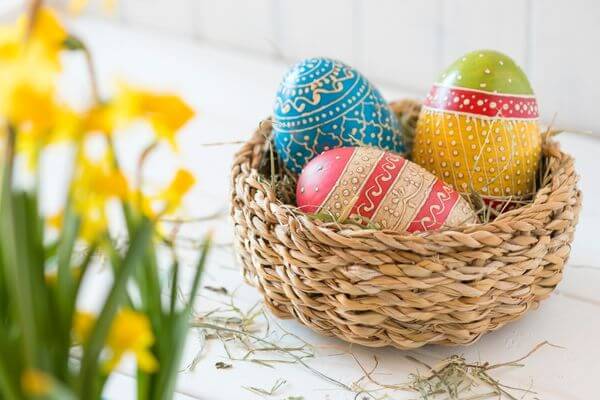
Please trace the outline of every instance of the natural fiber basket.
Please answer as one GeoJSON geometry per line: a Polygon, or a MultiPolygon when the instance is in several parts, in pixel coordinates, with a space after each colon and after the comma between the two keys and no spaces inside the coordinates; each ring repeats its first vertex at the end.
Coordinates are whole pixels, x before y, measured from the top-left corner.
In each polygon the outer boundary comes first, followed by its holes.
{"type": "MultiPolygon", "coordinates": [[[[569,255],[581,202],[573,158],[559,150],[557,143],[549,140],[543,147],[544,159],[551,177],[535,196],[532,203],[505,213],[489,223],[415,235],[361,228],[357,226],[323,222],[302,213],[277,197],[268,173],[260,171],[269,155],[270,121],[266,120],[236,154],[232,170],[231,214],[234,222],[235,246],[246,280],[258,288],[271,311],[279,317],[293,317],[320,333],[336,336],[347,341],[375,347],[391,345],[403,349],[419,347],[428,343],[449,344],[467,344],[519,317],[549,295],[561,280],[563,268],[569,255]]],[[[393,105],[405,124],[414,124],[419,108],[417,103],[404,101],[393,105]]]]}

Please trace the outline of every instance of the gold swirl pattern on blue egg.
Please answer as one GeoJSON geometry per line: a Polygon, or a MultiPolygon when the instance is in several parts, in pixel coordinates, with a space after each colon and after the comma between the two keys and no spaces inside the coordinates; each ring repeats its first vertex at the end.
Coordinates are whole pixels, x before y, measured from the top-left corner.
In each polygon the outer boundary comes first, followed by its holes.
{"type": "Polygon", "coordinates": [[[291,68],[285,76],[277,94],[274,109],[274,142],[276,151],[288,169],[299,173],[305,164],[323,151],[344,146],[370,146],[403,154],[404,150],[400,128],[397,118],[377,89],[373,86],[356,70],[338,61],[325,58],[311,58],[302,61],[291,68]]]}

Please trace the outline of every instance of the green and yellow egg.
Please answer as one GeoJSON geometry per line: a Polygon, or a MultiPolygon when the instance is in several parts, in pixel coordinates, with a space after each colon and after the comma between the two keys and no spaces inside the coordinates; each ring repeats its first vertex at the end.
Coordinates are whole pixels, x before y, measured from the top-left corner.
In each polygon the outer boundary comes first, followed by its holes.
{"type": "Polygon", "coordinates": [[[467,193],[473,191],[479,194],[487,201],[501,205],[508,200],[516,200],[529,197],[535,189],[536,174],[541,156],[541,137],[539,125],[537,100],[525,73],[510,57],[496,51],[480,50],[465,54],[442,73],[431,89],[424,103],[417,125],[412,156],[414,161],[451,185],[460,192],[467,193]]]}

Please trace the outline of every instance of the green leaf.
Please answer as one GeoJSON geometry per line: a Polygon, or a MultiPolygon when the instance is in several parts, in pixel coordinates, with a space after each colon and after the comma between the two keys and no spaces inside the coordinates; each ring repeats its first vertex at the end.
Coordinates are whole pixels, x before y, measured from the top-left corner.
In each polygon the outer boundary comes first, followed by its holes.
{"type": "Polygon", "coordinates": [[[72,213],[68,208],[64,217],[64,222],[60,240],[57,249],[57,284],[56,289],[61,310],[66,315],[73,300],[74,278],[73,280],[72,259],[75,245],[79,231],[80,221],[78,217],[72,213]]]}
{"type": "Polygon", "coordinates": [[[159,277],[158,268],[158,263],[156,257],[156,253],[153,246],[146,251],[144,258],[144,267],[137,276],[141,282],[139,283],[144,286],[146,290],[141,292],[142,298],[142,307],[146,312],[151,321],[153,326],[158,330],[157,334],[161,334],[160,319],[163,313],[161,300],[162,294],[159,277]]]}
{"type": "Polygon", "coordinates": [[[2,239],[0,243],[2,247],[1,253],[4,276],[4,282],[6,289],[6,297],[11,300],[7,312],[12,320],[18,321],[23,331],[23,346],[24,358],[33,364],[36,357],[35,325],[31,295],[29,284],[29,276],[30,266],[25,261],[19,257],[21,248],[19,244],[22,238],[17,237],[18,233],[16,227],[19,223],[25,223],[25,221],[18,221],[15,212],[13,189],[12,185],[14,160],[14,146],[16,139],[16,131],[9,126],[7,140],[5,144],[6,155],[4,159],[2,183],[2,190],[0,194],[0,232],[2,232],[2,239]]]}
{"type": "MultiPolygon", "coordinates": [[[[183,350],[189,328],[189,317],[194,300],[196,297],[202,274],[205,266],[212,240],[211,235],[207,235],[204,240],[201,247],[200,254],[190,292],[190,298],[182,311],[176,312],[173,306],[167,320],[168,324],[162,334],[163,335],[157,355],[161,366],[156,382],[152,398],[155,400],[168,400],[172,399],[183,350]]],[[[178,284],[173,281],[172,285],[178,284]]]]}
{"type": "Polygon", "coordinates": [[[170,300],[170,304],[169,313],[172,314],[174,313],[176,309],[177,297],[177,293],[179,277],[179,264],[178,260],[175,260],[171,269],[172,270],[171,285],[170,300]]]}
{"type": "MultiPolygon", "coordinates": [[[[2,195],[2,204],[0,208],[0,230],[2,234],[3,248],[2,255],[5,268],[8,292],[10,298],[11,312],[14,319],[20,326],[22,330],[24,355],[29,365],[37,366],[38,346],[37,334],[36,313],[44,310],[35,309],[32,293],[36,293],[32,285],[32,275],[36,273],[34,264],[31,259],[32,254],[27,249],[28,240],[26,227],[27,221],[23,197],[10,192],[8,188],[4,188],[2,195]]],[[[38,264],[37,268],[41,268],[38,264]]]]}
{"type": "Polygon", "coordinates": [[[79,269],[79,278],[75,281],[75,285],[74,289],[75,297],[73,303],[73,309],[76,303],[76,298],[79,292],[79,290],[84,279],[98,247],[98,243],[94,243],[89,246],[85,254],[85,256],[81,262],[78,267],[79,269]]]}
{"type": "Polygon", "coordinates": [[[74,271],[72,264],[73,260],[73,254],[79,231],[80,222],[79,218],[72,213],[69,206],[65,213],[63,227],[57,250],[57,280],[54,288],[54,294],[57,311],[57,321],[58,325],[57,329],[60,334],[60,341],[58,354],[57,367],[61,372],[58,377],[65,379],[68,372],[68,350],[70,345],[73,316],[77,294],[78,285],[73,275],[74,271]]]}
{"type": "MultiPolygon", "coordinates": [[[[148,399],[157,400],[171,400],[173,396],[183,350],[189,326],[189,318],[187,312],[178,312],[170,316],[168,329],[164,334],[167,342],[169,346],[163,346],[162,350],[158,356],[160,367],[157,376],[153,377],[155,381],[152,396],[148,399]]],[[[147,400],[140,397],[137,398],[140,400],[147,400]]]]}
{"type": "Polygon", "coordinates": [[[148,374],[138,370],[138,392],[137,396],[139,400],[169,400],[173,397],[182,355],[189,327],[189,317],[193,300],[195,299],[211,244],[211,238],[209,234],[203,241],[190,292],[190,299],[185,305],[183,310],[177,311],[176,304],[179,263],[175,260],[173,266],[173,273],[170,290],[171,300],[169,308],[165,311],[160,311],[160,325],[153,327],[157,341],[152,350],[159,362],[160,368],[155,374],[148,374]]]}
{"type": "Polygon", "coordinates": [[[56,329],[59,337],[57,346],[56,365],[57,377],[64,380],[69,378],[69,352],[71,345],[71,335],[73,320],[79,289],[98,245],[92,244],[86,253],[82,263],[78,266],[79,272],[76,277],[77,270],[73,264],[73,257],[80,227],[80,218],[73,214],[68,206],[65,214],[63,228],[60,239],[58,240],[56,253],[57,271],[57,280],[53,291],[58,325],[56,329]]]}
{"type": "Polygon", "coordinates": [[[92,332],[84,348],[84,353],[81,365],[80,380],[80,398],[96,398],[101,390],[98,380],[101,374],[98,366],[101,353],[113,320],[120,306],[126,297],[127,282],[136,269],[141,263],[145,252],[150,242],[153,230],[153,225],[148,219],[143,219],[132,237],[131,243],[121,265],[116,270],[113,285],[92,332]]]}
{"type": "Polygon", "coordinates": [[[14,340],[10,340],[7,334],[2,330],[0,330],[0,351],[2,355],[0,358],[0,398],[15,399],[20,398],[20,386],[15,382],[19,382],[19,377],[18,375],[22,369],[19,356],[14,354],[15,349],[18,347],[14,340]]]}
{"type": "Polygon", "coordinates": [[[206,262],[212,242],[212,235],[210,234],[205,237],[201,246],[201,250],[199,259],[196,268],[195,274],[192,285],[190,293],[190,297],[188,302],[186,306],[186,313],[190,312],[196,297],[201,277],[205,267],[206,262]]]}

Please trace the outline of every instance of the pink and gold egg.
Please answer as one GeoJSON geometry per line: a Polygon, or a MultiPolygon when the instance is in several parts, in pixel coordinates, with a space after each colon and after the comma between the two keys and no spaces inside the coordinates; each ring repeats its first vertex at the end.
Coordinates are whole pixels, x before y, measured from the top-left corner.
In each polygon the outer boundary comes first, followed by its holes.
{"type": "Polygon", "coordinates": [[[451,187],[418,165],[394,153],[366,147],[344,147],[324,152],[308,163],[303,170],[298,180],[296,194],[297,204],[301,211],[313,214],[325,214],[340,222],[351,219],[382,229],[415,233],[477,222],[477,217],[468,203],[451,187]]]}

